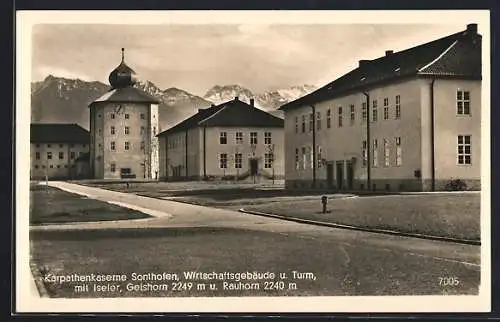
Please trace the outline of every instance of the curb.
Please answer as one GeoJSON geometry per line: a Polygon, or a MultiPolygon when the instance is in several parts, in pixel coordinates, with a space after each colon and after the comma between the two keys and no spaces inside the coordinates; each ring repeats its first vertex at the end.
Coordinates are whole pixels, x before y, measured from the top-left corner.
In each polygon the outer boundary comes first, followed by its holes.
{"type": "Polygon", "coordinates": [[[310,224],[334,228],[343,229],[383,234],[422,239],[456,243],[479,246],[482,245],[480,241],[465,239],[461,239],[449,237],[445,237],[421,234],[400,232],[391,230],[364,228],[363,227],[324,222],[293,217],[288,217],[279,215],[271,214],[255,211],[246,210],[242,208],[237,211],[243,213],[261,216],[307,224],[310,224]]]}

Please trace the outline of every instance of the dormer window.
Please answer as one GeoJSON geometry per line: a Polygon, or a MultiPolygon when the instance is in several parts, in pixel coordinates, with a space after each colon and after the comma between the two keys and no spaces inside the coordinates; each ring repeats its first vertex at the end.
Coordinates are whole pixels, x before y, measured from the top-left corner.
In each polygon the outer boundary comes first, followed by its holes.
{"type": "Polygon", "coordinates": [[[366,79],[366,77],[363,77],[359,80],[361,81],[365,81],[366,79]]]}
{"type": "Polygon", "coordinates": [[[393,71],[398,72],[399,72],[401,68],[399,67],[398,67],[393,71]]]}

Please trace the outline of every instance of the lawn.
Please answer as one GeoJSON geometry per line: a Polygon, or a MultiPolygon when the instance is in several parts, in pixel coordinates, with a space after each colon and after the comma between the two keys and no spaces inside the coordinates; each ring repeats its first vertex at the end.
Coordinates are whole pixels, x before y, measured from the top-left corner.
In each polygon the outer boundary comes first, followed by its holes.
{"type": "Polygon", "coordinates": [[[410,233],[415,233],[472,240],[480,240],[480,194],[472,193],[459,194],[413,195],[398,195],[379,197],[363,197],[329,200],[327,213],[323,215],[320,201],[314,200],[300,200],[284,203],[272,203],[249,206],[243,208],[272,214],[311,220],[370,228],[386,229],[410,233]]]}
{"type": "Polygon", "coordinates": [[[56,188],[39,185],[31,185],[30,192],[30,224],[34,225],[76,222],[101,221],[111,220],[134,219],[147,218],[151,216],[144,213],[110,204],[102,201],[91,199],[75,194],[66,192],[56,188]]]}
{"type": "MultiPolygon", "coordinates": [[[[50,296],[58,298],[136,297],[249,296],[399,295],[452,294],[476,294],[479,281],[479,271],[456,262],[438,261],[430,257],[413,256],[402,251],[392,252],[354,240],[354,244],[344,244],[336,238],[306,239],[296,235],[238,229],[201,227],[203,228],[169,228],[94,230],[80,231],[31,231],[31,257],[33,262],[48,279],[44,284],[50,296]],[[238,290],[224,289],[222,280],[202,281],[187,281],[182,273],[191,271],[228,273],[249,272],[273,272],[274,278],[257,280],[260,289],[238,290]],[[55,283],[50,280],[51,276],[73,274],[124,274],[128,280],[119,282],[55,283]],[[161,273],[178,274],[180,281],[132,281],[133,274],[161,273]],[[458,287],[440,287],[438,281],[442,275],[456,276],[461,280],[458,287]],[[150,284],[159,286],[166,285],[167,289],[147,289],[143,291],[126,288],[129,283],[137,286],[150,284]],[[293,278],[293,270],[315,274],[314,279],[304,278],[312,275],[293,278]],[[106,291],[94,291],[94,285],[102,286],[109,284],[117,289],[106,291]],[[276,288],[265,290],[265,281],[282,282],[276,288]],[[287,273],[287,279],[280,280],[279,273],[287,273]],[[198,284],[206,284],[206,290],[199,289],[198,284]],[[88,285],[88,290],[74,287],[88,285]],[[209,290],[210,283],[215,285],[216,289],[209,290]]],[[[238,282],[227,277],[226,282],[238,282]]]]}

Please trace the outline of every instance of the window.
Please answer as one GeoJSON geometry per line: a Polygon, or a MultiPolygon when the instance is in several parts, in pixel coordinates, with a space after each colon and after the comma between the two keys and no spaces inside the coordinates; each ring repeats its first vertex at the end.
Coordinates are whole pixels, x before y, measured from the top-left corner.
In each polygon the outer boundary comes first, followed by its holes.
{"type": "Polygon", "coordinates": [[[47,144],[47,147],[50,148],[51,148],[51,144],[47,144]]]}
{"type": "Polygon", "coordinates": [[[258,141],[257,140],[257,132],[251,132],[250,135],[250,144],[255,145],[256,145],[258,141]]]}
{"type": "Polygon", "coordinates": [[[67,165],[64,165],[64,168],[67,168],[67,165]]]}
{"type": "Polygon", "coordinates": [[[143,150],[145,149],[145,142],[143,141],[141,141],[140,145],[140,149],[143,150]]]}
{"type": "Polygon", "coordinates": [[[308,147],[310,167],[312,170],[315,167],[313,155],[314,153],[314,147],[308,147]]]}
{"type": "Polygon", "coordinates": [[[457,90],[457,114],[460,115],[470,115],[470,93],[469,91],[465,91],[457,90]]]}
{"type": "Polygon", "coordinates": [[[306,116],[304,115],[302,115],[302,133],[305,133],[306,129],[306,122],[305,120],[306,116]]]}
{"type": "Polygon", "coordinates": [[[395,98],[396,102],[395,109],[395,117],[396,119],[400,119],[401,117],[401,108],[400,99],[400,95],[397,95],[395,98]]]}
{"type": "Polygon", "coordinates": [[[129,119],[129,114],[125,114],[125,119],[129,119]]]}
{"type": "Polygon", "coordinates": [[[458,138],[458,164],[462,165],[467,164],[465,165],[470,165],[471,163],[471,135],[459,135],[458,138]]]}
{"type": "Polygon", "coordinates": [[[390,156],[389,143],[387,139],[385,139],[383,140],[384,148],[384,165],[385,167],[389,167],[390,165],[390,156]]]}
{"type": "Polygon", "coordinates": [[[343,126],[343,122],[342,107],[339,107],[338,110],[338,127],[342,127],[343,126]]]}
{"type": "Polygon", "coordinates": [[[295,150],[295,169],[298,170],[300,166],[299,151],[299,150],[297,147],[295,150]]]}
{"type": "Polygon", "coordinates": [[[242,167],[242,153],[235,153],[235,168],[237,169],[241,169],[242,167]]]}
{"type": "Polygon", "coordinates": [[[125,143],[124,141],[124,148],[125,150],[129,150],[130,148],[130,142],[126,141],[125,143]]]}
{"type": "Polygon", "coordinates": [[[57,168],[60,168],[60,165],[57,165],[57,168]]]}
{"type": "Polygon", "coordinates": [[[58,156],[60,160],[64,159],[64,152],[59,152],[58,156]]]}
{"type": "Polygon", "coordinates": [[[373,141],[373,167],[378,167],[378,141],[379,140],[375,139],[373,141]]]}
{"type": "Polygon", "coordinates": [[[98,130],[98,134],[101,135],[102,133],[102,129],[99,128],[98,130]]]}
{"type": "Polygon", "coordinates": [[[317,148],[317,168],[321,168],[322,166],[322,150],[321,146],[318,145],[317,148]]]}
{"type": "Polygon", "coordinates": [[[110,143],[110,149],[114,151],[115,149],[115,143],[116,142],[112,141],[110,143]]]}
{"type": "Polygon", "coordinates": [[[38,169],[40,167],[37,165],[35,165],[35,169],[38,169]]]}
{"type": "Polygon", "coordinates": [[[145,119],[145,114],[143,113],[141,113],[140,116],[141,119],[145,119]]]}
{"type": "Polygon", "coordinates": [[[271,132],[265,132],[264,135],[264,142],[267,146],[268,145],[272,144],[272,136],[271,132]]]}
{"type": "Polygon", "coordinates": [[[53,165],[50,165],[50,168],[53,168],[53,165]]]}
{"type": "Polygon", "coordinates": [[[111,126],[110,128],[110,132],[113,136],[115,133],[115,126],[111,126]]]}
{"type": "Polygon", "coordinates": [[[367,165],[367,141],[365,140],[363,141],[362,142],[362,167],[366,167],[367,165]]]}
{"type": "Polygon", "coordinates": [[[268,169],[271,168],[272,168],[273,162],[273,153],[265,153],[264,158],[264,168],[268,169]]]}
{"type": "Polygon", "coordinates": [[[112,173],[116,172],[116,165],[115,163],[111,163],[110,166],[110,170],[112,173]]]}
{"type": "Polygon", "coordinates": [[[99,119],[101,116],[101,114],[98,114],[99,119]]]}
{"type": "Polygon", "coordinates": [[[144,135],[145,131],[145,127],[143,126],[141,126],[140,129],[140,134],[143,135],[144,135]]]}
{"type": "Polygon", "coordinates": [[[153,127],[153,135],[156,135],[156,127],[153,127]]]}
{"type": "Polygon", "coordinates": [[[59,148],[63,148],[63,144],[59,144],[59,148]]]}
{"type": "Polygon", "coordinates": [[[130,133],[130,128],[127,126],[125,126],[124,131],[125,135],[131,134],[130,133]]]}
{"type": "Polygon", "coordinates": [[[35,155],[36,160],[40,160],[40,152],[36,152],[35,155]]]}
{"type": "Polygon", "coordinates": [[[298,116],[295,116],[295,133],[298,133],[299,131],[299,129],[298,116]]]}
{"type": "Polygon", "coordinates": [[[75,152],[71,151],[73,152],[70,152],[70,158],[72,161],[75,157],[75,152]]]}
{"type": "Polygon", "coordinates": [[[42,169],[45,169],[47,167],[44,165],[42,165],[42,169]]]}
{"type": "Polygon", "coordinates": [[[311,132],[313,130],[314,122],[314,117],[313,113],[310,113],[309,116],[309,131],[311,132]]]}
{"type": "Polygon", "coordinates": [[[377,122],[378,118],[378,113],[377,100],[373,100],[372,113],[372,120],[373,122],[377,122]]]}
{"type": "Polygon", "coordinates": [[[40,146],[40,144],[36,144],[36,147],[39,148],[40,146]]]}
{"type": "Polygon", "coordinates": [[[243,142],[243,132],[236,132],[236,144],[242,144],[243,142]]]}
{"type": "Polygon", "coordinates": [[[402,152],[401,141],[401,137],[396,137],[396,166],[401,166],[402,164],[402,152]]]}
{"type": "Polygon", "coordinates": [[[302,165],[303,169],[306,169],[307,163],[306,157],[307,158],[306,152],[306,148],[304,147],[303,146],[301,151],[302,153],[302,165]]]}
{"type": "Polygon", "coordinates": [[[317,130],[321,130],[321,113],[319,112],[317,112],[316,115],[317,122],[316,127],[317,130]]]}
{"type": "Polygon", "coordinates": [[[331,128],[331,111],[329,108],[327,111],[327,128],[331,128]]]}
{"type": "Polygon", "coordinates": [[[220,144],[227,144],[227,132],[220,132],[220,144]]]}
{"type": "Polygon", "coordinates": [[[366,102],[363,102],[362,105],[362,118],[363,122],[366,122],[367,118],[367,107],[366,102]]]}
{"type": "Polygon", "coordinates": [[[389,106],[389,100],[388,98],[384,98],[384,120],[388,120],[389,118],[389,109],[388,104],[389,106]]]}
{"type": "Polygon", "coordinates": [[[227,169],[227,154],[225,153],[221,153],[219,156],[219,165],[221,169],[227,169]]]}
{"type": "Polygon", "coordinates": [[[82,147],[85,148],[86,146],[86,144],[82,144],[82,147]]]}
{"type": "Polygon", "coordinates": [[[110,115],[111,119],[115,119],[115,114],[113,113],[110,115]]]}
{"type": "Polygon", "coordinates": [[[351,126],[354,125],[355,119],[355,107],[354,105],[350,105],[350,124],[351,126]]]}
{"type": "Polygon", "coordinates": [[[47,159],[50,160],[52,159],[52,152],[47,152],[47,159]]]}

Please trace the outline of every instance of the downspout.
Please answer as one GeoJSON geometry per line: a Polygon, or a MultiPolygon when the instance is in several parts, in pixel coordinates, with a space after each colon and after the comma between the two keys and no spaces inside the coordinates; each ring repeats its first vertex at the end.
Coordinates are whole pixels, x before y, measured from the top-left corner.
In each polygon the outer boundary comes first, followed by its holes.
{"type": "Polygon", "coordinates": [[[203,126],[203,168],[204,178],[206,181],[207,177],[206,162],[206,126],[203,126]]]}
{"type": "Polygon", "coordinates": [[[185,171],[186,179],[188,179],[188,130],[186,130],[185,135],[185,171]]]}
{"type": "Polygon", "coordinates": [[[312,149],[313,153],[312,154],[312,178],[313,182],[312,183],[312,187],[316,187],[316,112],[315,105],[311,105],[312,109],[312,115],[313,113],[312,122],[312,149]]]}
{"type": "Polygon", "coordinates": [[[431,191],[435,191],[435,117],[434,94],[434,87],[435,79],[432,79],[431,83],[430,84],[430,112],[431,134],[431,191]]]}
{"type": "Polygon", "coordinates": [[[367,113],[366,124],[366,131],[367,147],[366,145],[367,151],[367,190],[371,190],[371,147],[370,140],[371,142],[370,125],[370,108],[369,110],[370,102],[370,97],[369,93],[363,92],[363,93],[366,97],[366,109],[367,113]]]}
{"type": "Polygon", "coordinates": [[[169,170],[170,164],[169,166],[168,152],[169,148],[168,150],[169,143],[168,145],[168,135],[165,135],[165,163],[166,167],[165,176],[165,180],[168,181],[169,177],[169,170]]]}

